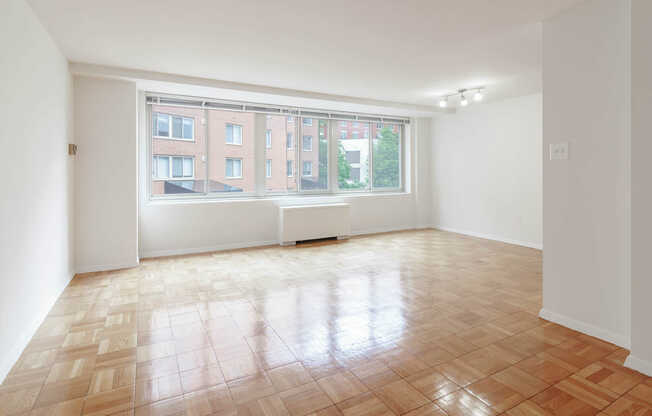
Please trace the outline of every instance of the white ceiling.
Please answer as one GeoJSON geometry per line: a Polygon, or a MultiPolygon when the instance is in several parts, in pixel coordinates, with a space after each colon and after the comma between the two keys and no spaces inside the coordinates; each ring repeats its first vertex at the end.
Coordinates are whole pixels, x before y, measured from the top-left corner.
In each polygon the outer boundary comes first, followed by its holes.
{"type": "Polygon", "coordinates": [[[581,0],[333,0],[327,1],[297,0],[28,0],[70,61],[113,66],[316,92],[434,106],[438,96],[463,87],[487,86],[488,98],[494,99],[536,92],[541,90],[541,21],[581,0]]]}

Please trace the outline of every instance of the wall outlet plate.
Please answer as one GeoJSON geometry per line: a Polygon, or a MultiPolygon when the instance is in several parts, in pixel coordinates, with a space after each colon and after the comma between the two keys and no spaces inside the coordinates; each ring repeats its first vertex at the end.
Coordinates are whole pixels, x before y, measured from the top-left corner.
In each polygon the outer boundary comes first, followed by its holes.
{"type": "Polygon", "coordinates": [[[550,144],[549,147],[550,156],[550,160],[567,160],[569,157],[569,146],[568,142],[562,142],[560,143],[550,144]]]}

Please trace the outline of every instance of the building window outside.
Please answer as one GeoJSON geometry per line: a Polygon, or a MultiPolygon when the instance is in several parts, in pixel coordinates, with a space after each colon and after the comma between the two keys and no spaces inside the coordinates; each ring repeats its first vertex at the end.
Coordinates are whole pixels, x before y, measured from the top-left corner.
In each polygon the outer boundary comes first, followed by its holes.
{"type": "Polygon", "coordinates": [[[228,123],[226,126],[226,143],[231,144],[242,145],[242,126],[228,123]]]}
{"type": "Polygon", "coordinates": [[[242,159],[230,158],[226,158],[226,164],[225,162],[226,170],[226,178],[242,178],[242,159]]]}
{"type": "Polygon", "coordinates": [[[181,178],[194,178],[194,157],[159,155],[154,155],[152,165],[152,174],[153,178],[158,179],[181,178]]]}
{"type": "Polygon", "coordinates": [[[292,133],[287,133],[286,140],[286,145],[287,149],[292,149],[293,145],[293,137],[292,133]]]}
{"type": "Polygon", "coordinates": [[[194,141],[194,118],[162,113],[154,113],[153,118],[154,122],[153,127],[153,136],[156,138],[161,138],[177,140],[181,140],[194,141]]]}
{"type": "Polygon", "coordinates": [[[304,152],[307,151],[311,151],[313,150],[312,143],[313,139],[312,136],[308,135],[304,135],[306,136],[303,136],[302,148],[304,152]]]}
{"type": "Polygon", "coordinates": [[[310,161],[304,161],[303,163],[303,167],[302,176],[307,177],[311,177],[312,175],[312,162],[310,161]]]}

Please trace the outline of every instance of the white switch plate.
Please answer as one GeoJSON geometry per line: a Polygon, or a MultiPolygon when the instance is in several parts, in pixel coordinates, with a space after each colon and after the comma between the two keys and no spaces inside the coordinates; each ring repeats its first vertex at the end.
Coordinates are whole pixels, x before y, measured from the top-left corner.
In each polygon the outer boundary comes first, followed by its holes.
{"type": "Polygon", "coordinates": [[[550,160],[567,160],[569,156],[568,142],[563,142],[561,143],[549,144],[550,160]]]}

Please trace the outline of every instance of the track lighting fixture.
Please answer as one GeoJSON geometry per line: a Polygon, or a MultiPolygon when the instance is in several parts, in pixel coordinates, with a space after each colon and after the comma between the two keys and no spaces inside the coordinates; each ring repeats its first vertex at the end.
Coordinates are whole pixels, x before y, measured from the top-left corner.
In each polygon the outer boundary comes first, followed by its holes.
{"type": "Polygon", "coordinates": [[[459,95],[460,99],[459,106],[465,107],[469,105],[469,100],[464,93],[474,92],[473,99],[475,102],[479,102],[483,100],[484,96],[484,87],[475,87],[477,88],[464,89],[460,89],[455,93],[445,95],[440,98],[439,105],[440,108],[448,108],[448,99],[459,95]]]}

